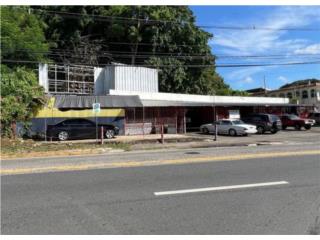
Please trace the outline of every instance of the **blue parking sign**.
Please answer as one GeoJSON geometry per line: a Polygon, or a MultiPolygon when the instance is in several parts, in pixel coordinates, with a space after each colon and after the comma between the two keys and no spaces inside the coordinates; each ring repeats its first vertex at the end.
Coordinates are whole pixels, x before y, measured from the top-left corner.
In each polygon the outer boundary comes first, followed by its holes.
{"type": "Polygon", "coordinates": [[[100,107],[100,103],[94,103],[93,102],[92,107],[94,113],[99,113],[101,109],[100,107]]]}

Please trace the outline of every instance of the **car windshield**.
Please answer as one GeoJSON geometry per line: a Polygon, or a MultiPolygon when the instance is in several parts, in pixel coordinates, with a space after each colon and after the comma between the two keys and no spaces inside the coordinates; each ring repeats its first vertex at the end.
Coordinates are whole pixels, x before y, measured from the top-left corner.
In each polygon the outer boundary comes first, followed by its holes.
{"type": "Polygon", "coordinates": [[[234,120],[232,121],[233,125],[245,124],[244,123],[244,122],[240,120],[234,120]]]}
{"type": "Polygon", "coordinates": [[[292,114],[287,116],[292,120],[297,119],[301,119],[297,116],[292,114]]]}

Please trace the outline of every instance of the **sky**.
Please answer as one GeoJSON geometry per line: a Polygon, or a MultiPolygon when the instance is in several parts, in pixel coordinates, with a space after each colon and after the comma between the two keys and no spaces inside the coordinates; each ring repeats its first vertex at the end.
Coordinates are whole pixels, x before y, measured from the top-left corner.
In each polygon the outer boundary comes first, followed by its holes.
{"type": "MultiPolygon", "coordinates": [[[[216,63],[217,65],[234,63],[241,64],[279,63],[320,61],[320,31],[280,31],[277,29],[309,29],[320,28],[320,6],[189,6],[196,17],[196,23],[200,26],[231,26],[265,28],[272,29],[267,31],[259,29],[251,30],[233,30],[204,28],[204,30],[212,33],[214,37],[210,41],[210,45],[213,53],[218,57],[216,63]],[[227,58],[223,56],[263,56],[263,58],[227,58]],[[276,58],[271,58],[267,55],[281,55],[276,58]]],[[[276,89],[285,84],[298,80],[310,78],[316,78],[320,79],[320,64],[315,64],[311,65],[272,66],[233,68],[217,68],[217,71],[233,89],[243,90],[260,87],[264,86],[264,79],[265,77],[266,87],[270,89],[276,89]]]]}

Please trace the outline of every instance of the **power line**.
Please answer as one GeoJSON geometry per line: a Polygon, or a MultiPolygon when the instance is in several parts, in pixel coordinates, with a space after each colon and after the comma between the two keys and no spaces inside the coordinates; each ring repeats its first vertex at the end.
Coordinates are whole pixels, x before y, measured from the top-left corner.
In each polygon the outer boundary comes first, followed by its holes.
{"type": "MultiPolygon", "coordinates": [[[[135,67],[148,67],[152,68],[173,67],[178,67],[199,68],[215,67],[226,68],[247,67],[272,66],[280,66],[301,65],[320,64],[320,61],[311,61],[307,62],[295,62],[279,63],[275,63],[253,64],[213,64],[195,65],[197,64],[191,65],[152,65],[148,64],[140,65],[125,65],[119,64],[121,65],[113,64],[101,64],[93,65],[95,64],[88,65],[90,64],[74,63],[68,63],[68,65],[73,65],[80,64],[84,66],[101,66],[106,67],[104,66],[135,67]]],[[[21,60],[7,59],[2,59],[2,62],[13,63],[40,63],[37,61],[21,60]]],[[[64,63],[52,63],[55,64],[66,64],[64,63]]]]}
{"type": "MultiPolygon", "coordinates": [[[[121,57],[127,57],[148,58],[152,57],[161,58],[198,58],[196,57],[203,58],[210,58],[214,57],[221,58],[242,58],[246,59],[251,58],[277,58],[300,57],[320,57],[320,54],[278,54],[256,55],[217,55],[199,54],[191,55],[184,53],[173,53],[161,54],[161,52],[154,54],[151,52],[143,52],[149,54],[133,54],[132,52],[114,51],[97,51],[104,54],[95,54],[95,56],[102,57],[114,57],[112,56],[121,57]],[[113,54],[115,53],[122,53],[120,54],[113,54]]],[[[71,50],[59,49],[52,49],[48,51],[38,51],[27,49],[21,48],[19,49],[15,49],[15,52],[25,52],[29,54],[35,54],[39,53],[51,55],[68,55],[66,56],[75,55],[87,55],[91,53],[83,53],[75,52],[71,50]]],[[[2,48],[2,50],[7,49],[9,48],[2,48]]],[[[138,53],[143,53],[142,51],[138,53]]]]}
{"type": "MultiPolygon", "coordinates": [[[[191,24],[187,22],[183,22],[164,20],[156,20],[144,18],[129,18],[125,17],[107,16],[102,15],[77,13],[73,12],[57,11],[48,10],[31,8],[32,10],[40,12],[45,12],[49,14],[55,14],[66,17],[77,18],[84,16],[93,18],[98,21],[106,21],[111,22],[115,20],[125,22],[134,22],[138,23],[139,22],[145,24],[153,25],[157,23],[166,24],[171,24],[186,25],[191,24]]],[[[258,27],[254,25],[252,26],[238,26],[206,25],[199,25],[196,27],[204,28],[226,30],[252,30],[275,31],[320,31],[320,28],[282,28],[262,27],[258,27]]],[[[21,9],[20,7],[16,7],[14,8],[21,9]]]]}

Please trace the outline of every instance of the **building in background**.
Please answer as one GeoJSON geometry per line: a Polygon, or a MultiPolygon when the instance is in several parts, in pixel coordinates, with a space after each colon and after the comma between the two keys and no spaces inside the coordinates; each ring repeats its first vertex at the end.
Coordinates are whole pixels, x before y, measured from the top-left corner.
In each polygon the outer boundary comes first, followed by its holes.
{"type": "Polygon", "coordinates": [[[184,133],[188,131],[198,131],[200,125],[224,118],[247,115],[251,113],[262,112],[278,114],[290,112],[297,112],[298,105],[289,103],[289,98],[284,96],[268,97],[252,96],[248,97],[238,96],[216,96],[170,93],[159,92],[158,85],[158,70],[150,68],[131,66],[120,64],[113,64],[103,67],[39,64],[39,84],[44,87],[46,94],[52,98],[51,105],[40,111],[34,120],[34,129],[41,132],[45,132],[46,126],[68,118],[74,118],[81,117],[95,120],[99,123],[106,123],[118,126],[121,134],[129,135],[138,134],[149,134],[159,132],[160,126],[164,125],[167,133],[184,133]],[[95,115],[92,110],[92,104],[99,102],[103,111],[95,115]]]}
{"type": "Polygon", "coordinates": [[[291,103],[302,105],[309,105],[313,106],[315,112],[320,112],[320,80],[314,79],[308,79],[306,80],[302,80],[283,85],[283,86],[276,90],[272,90],[261,88],[251,89],[246,91],[252,96],[275,97],[281,97],[281,98],[285,97],[289,99],[291,103]]]}

